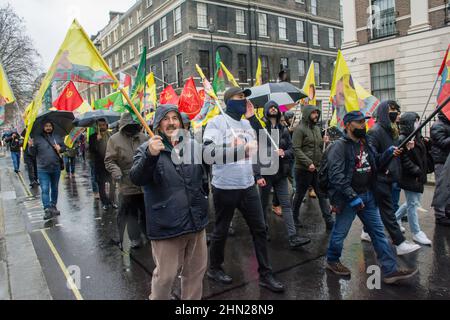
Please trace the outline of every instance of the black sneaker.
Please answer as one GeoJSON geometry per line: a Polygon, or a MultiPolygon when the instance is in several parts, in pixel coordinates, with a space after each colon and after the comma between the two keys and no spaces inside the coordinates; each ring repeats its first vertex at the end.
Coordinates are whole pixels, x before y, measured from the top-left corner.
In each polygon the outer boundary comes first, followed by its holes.
{"type": "Polygon", "coordinates": [[[217,282],[225,284],[231,284],[232,282],[232,278],[226,274],[225,274],[223,270],[219,269],[215,270],[216,269],[208,269],[207,274],[208,278],[209,278],[217,282]]]}
{"type": "Polygon", "coordinates": [[[259,285],[268,289],[273,292],[278,293],[284,292],[285,289],[282,283],[278,281],[274,278],[273,274],[270,273],[264,276],[260,276],[259,283],[259,285]]]}
{"type": "Polygon", "coordinates": [[[334,263],[328,262],[327,261],[326,268],[329,270],[338,275],[343,276],[349,276],[351,275],[351,271],[340,262],[339,261],[334,263]]]}
{"type": "Polygon", "coordinates": [[[289,244],[290,248],[294,248],[298,247],[303,246],[310,243],[311,241],[311,239],[306,237],[303,237],[296,235],[289,237],[289,244]]]}
{"type": "Polygon", "coordinates": [[[45,220],[49,220],[53,218],[54,218],[53,211],[49,208],[48,208],[44,210],[44,215],[43,219],[45,220]]]}
{"type": "Polygon", "coordinates": [[[235,229],[231,226],[230,226],[228,231],[228,235],[230,236],[234,236],[235,234],[235,229]]]}
{"type": "Polygon", "coordinates": [[[51,212],[52,211],[55,216],[60,216],[61,212],[55,207],[57,206],[53,206],[51,207],[50,208],[51,212]]]}
{"type": "Polygon", "coordinates": [[[418,269],[399,269],[399,270],[387,276],[383,279],[383,282],[387,284],[393,284],[399,281],[404,280],[410,278],[415,275],[418,271],[418,269]]]}

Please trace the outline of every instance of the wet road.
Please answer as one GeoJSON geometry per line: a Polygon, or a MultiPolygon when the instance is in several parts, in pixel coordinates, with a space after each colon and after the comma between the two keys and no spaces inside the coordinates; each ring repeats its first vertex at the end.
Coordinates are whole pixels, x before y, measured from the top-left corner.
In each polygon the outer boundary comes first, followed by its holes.
{"type": "MultiPolygon", "coordinates": [[[[232,285],[219,285],[204,278],[204,299],[428,299],[450,299],[450,228],[435,226],[430,206],[433,188],[427,186],[422,206],[430,212],[419,214],[422,228],[433,242],[433,247],[423,247],[417,252],[398,258],[400,266],[419,267],[419,274],[410,281],[401,285],[390,286],[381,284],[381,289],[368,289],[367,282],[369,276],[366,272],[368,266],[375,264],[375,255],[371,245],[360,241],[361,223],[356,219],[345,243],[342,262],[352,270],[352,277],[344,279],[331,274],[324,269],[324,258],[329,236],[321,219],[317,200],[310,199],[303,205],[301,216],[307,227],[299,229],[301,234],[311,237],[312,243],[295,251],[289,250],[283,220],[272,213],[269,217],[270,234],[272,239],[268,246],[272,265],[277,277],[286,284],[286,293],[275,294],[258,286],[257,264],[248,228],[238,212],[234,220],[236,235],[228,239],[224,269],[235,279],[232,285]]],[[[28,181],[23,182],[11,172],[20,206],[53,298],[66,300],[79,299],[105,299],[146,300],[150,291],[151,273],[154,267],[149,246],[131,251],[127,241],[123,252],[111,242],[111,238],[117,238],[115,219],[116,211],[104,212],[92,196],[88,166],[78,161],[76,178],[68,179],[64,171],[61,177],[58,207],[62,215],[53,221],[47,222],[42,221],[43,212],[38,190],[27,191],[28,181]],[[74,286],[67,286],[67,277],[74,272],[79,275],[78,289],[74,286]]],[[[10,157],[1,160],[1,166],[9,165],[10,157]]],[[[412,240],[408,225],[405,223],[407,239],[412,240]]],[[[179,286],[176,280],[175,293],[179,286]]]]}

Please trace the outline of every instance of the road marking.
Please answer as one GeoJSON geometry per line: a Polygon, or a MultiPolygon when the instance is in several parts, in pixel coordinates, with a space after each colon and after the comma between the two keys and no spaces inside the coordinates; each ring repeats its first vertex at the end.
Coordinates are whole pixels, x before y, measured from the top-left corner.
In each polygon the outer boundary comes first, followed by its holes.
{"type": "Polygon", "coordinates": [[[32,195],[32,194],[26,186],[24,179],[21,173],[20,172],[17,174],[24,190],[27,195],[27,196],[31,197],[32,195]]]}
{"type": "Polygon", "coordinates": [[[68,271],[64,263],[56,249],[54,245],[48,236],[45,230],[40,230],[40,231],[47,242],[49,246],[63,273],[67,280],[67,282],[70,286],[71,289],[77,300],[84,300],[80,293],[78,289],[73,282],[73,280],[68,271]]]}

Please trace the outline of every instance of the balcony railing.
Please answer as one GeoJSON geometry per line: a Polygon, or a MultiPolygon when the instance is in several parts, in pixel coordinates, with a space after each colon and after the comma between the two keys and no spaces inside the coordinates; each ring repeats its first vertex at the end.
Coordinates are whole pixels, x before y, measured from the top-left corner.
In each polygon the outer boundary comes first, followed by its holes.
{"type": "Polygon", "coordinates": [[[368,30],[369,32],[369,39],[372,40],[378,39],[386,37],[393,36],[398,34],[396,26],[396,18],[397,14],[394,8],[380,11],[378,15],[373,17],[373,23],[372,28],[368,30]]]}

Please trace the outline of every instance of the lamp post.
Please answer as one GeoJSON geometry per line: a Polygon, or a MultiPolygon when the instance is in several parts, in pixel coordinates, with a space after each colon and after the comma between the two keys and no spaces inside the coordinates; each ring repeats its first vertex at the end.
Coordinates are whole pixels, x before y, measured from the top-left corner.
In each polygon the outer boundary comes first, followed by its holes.
{"type": "Polygon", "coordinates": [[[211,19],[210,22],[208,26],[208,32],[210,33],[211,53],[211,71],[212,69],[211,80],[214,78],[215,69],[214,71],[214,53],[213,38],[213,34],[216,30],[216,27],[214,23],[213,23],[211,19]]]}

